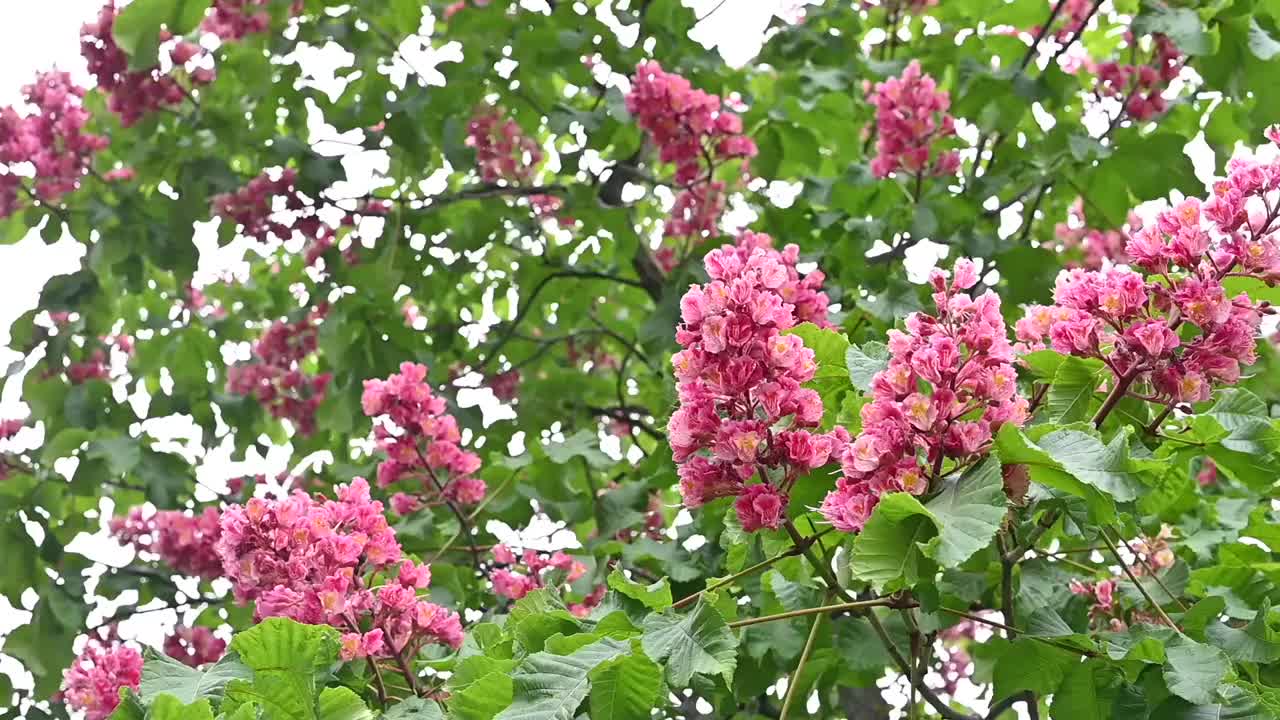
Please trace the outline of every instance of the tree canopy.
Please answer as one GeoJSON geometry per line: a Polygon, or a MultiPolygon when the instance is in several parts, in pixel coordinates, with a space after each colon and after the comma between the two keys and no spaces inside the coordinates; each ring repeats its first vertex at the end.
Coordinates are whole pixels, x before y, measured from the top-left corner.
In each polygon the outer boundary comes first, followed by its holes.
{"type": "Polygon", "coordinates": [[[76,271],[53,277],[8,331],[26,416],[0,418],[0,594],[24,618],[0,646],[25,672],[0,676],[0,717],[141,720],[812,718],[1273,718],[1280,715],[1276,485],[1280,472],[1280,381],[1272,303],[1280,298],[1280,5],[1272,0],[834,0],[819,2],[620,0],[135,0],[108,4],[80,30],[88,81],[49,68],[0,113],[0,242],[69,237],[85,249],[76,271]],[[85,542],[131,548],[124,565],[96,562],[85,542]],[[266,456],[288,459],[286,472],[229,473],[229,462],[264,468],[266,456]],[[167,619],[156,647],[135,633],[146,617],[167,619]]]}

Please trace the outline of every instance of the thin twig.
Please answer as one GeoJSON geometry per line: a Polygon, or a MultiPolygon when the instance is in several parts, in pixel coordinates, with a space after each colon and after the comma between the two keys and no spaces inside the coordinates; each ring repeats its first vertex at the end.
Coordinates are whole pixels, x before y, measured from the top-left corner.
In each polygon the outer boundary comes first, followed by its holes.
{"type": "Polygon", "coordinates": [[[891,597],[880,597],[875,599],[850,602],[807,608],[770,615],[740,620],[729,623],[730,628],[739,628],[776,621],[829,613],[865,609],[875,607],[897,607],[901,601],[891,597]]]}
{"type": "Polygon", "coordinates": [[[798,662],[791,676],[778,720],[787,720],[799,683],[803,671],[810,657],[817,640],[819,629],[825,615],[819,614],[815,618],[798,662]]]}
{"type": "MultiPolygon", "coordinates": [[[[754,574],[771,566],[784,558],[797,556],[802,554],[802,550],[798,547],[793,547],[785,551],[751,566],[717,582],[676,602],[672,605],[672,609],[678,609],[694,602],[705,593],[714,591],[743,578],[754,574]]],[[[805,538],[806,545],[811,544],[823,535],[832,530],[830,527],[816,535],[805,538]]]]}
{"type": "Polygon", "coordinates": [[[1117,540],[1140,562],[1141,562],[1151,577],[1167,596],[1177,604],[1182,612],[1187,612],[1188,608],[1164,583],[1157,574],[1156,570],[1148,561],[1146,557],[1137,553],[1123,537],[1117,529],[1113,526],[1112,531],[1115,532],[1117,540]]]}
{"type": "Polygon", "coordinates": [[[1150,606],[1154,608],[1165,622],[1174,629],[1179,629],[1178,625],[1172,621],[1160,605],[1154,599],[1122,557],[1108,536],[1105,528],[1099,528],[1099,535],[1118,562],[1125,574],[1132,582],[1150,606]]]}

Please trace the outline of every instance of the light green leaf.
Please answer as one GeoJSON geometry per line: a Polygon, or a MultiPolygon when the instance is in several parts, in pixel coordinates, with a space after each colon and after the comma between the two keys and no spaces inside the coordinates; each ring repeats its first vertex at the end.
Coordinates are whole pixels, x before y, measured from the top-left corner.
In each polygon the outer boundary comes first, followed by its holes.
{"type": "Polygon", "coordinates": [[[1164,667],[1164,678],[1170,691],[1187,701],[1198,704],[1208,704],[1213,702],[1217,687],[1226,677],[1231,668],[1230,660],[1218,648],[1196,642],[1184,636],[1177,636],[1166,647],[1167,662],[1164,667]]]}
{"type": "Polygon", "coordinates": [[[814,352],[816,367],[814,378],[805,385],[815,390],[822,396],[824,403],[833,413],[838,411],[838,399],[849,387],[849,372],[846,366],[846,354],[850,347],[848,339],[836,330],[820,328],[812,323],[805,322],[785,332],[801,337],[806,347],[814,352]]]}
{"type": "Polygon", "coordinates": [[[937,541],[925,550],[944,568],[955,567],[989,544],[997,531],[1005,514],[1007,498],[1004,492],[1000,460],[993,455],[989,455],[982,462],[970,469],[957,479],[948,479],[941,492],[925,504],[924,508],[930,512],[939,532],[937,541]]]}
{"type": "Polygon", "coordinates": [[[861,347],[854,345],[850,345],[846,353],[846,364],[850,380],[855,388],[865,393],[870,391],[872,381],[875,375],[887,367],[889,358],[887,347],[882,342],[865,342],[861,347]]]}
{"type": "Polygon", "coordinates": [[[545,652],[534,653],[525,659],[512,676],[514,699],[512,704],[496,716],[495,720],[571,720],[577,715],[577,710],[590,691],[590,672],[601,664],[630,652],[630,644],[606,638],[586,646],[569,655],[556,655],[545,652]]]}
{"type": "Polygon", "coordinates": [[[606,662],[591,671],[590,712],[591,720],[647,720],[658,701],[658,695],[662,682],[662,668],[642,654],[634,652],[606,662]]]}
{"type": "Polygon", "coordinates": [[[651,610],[663,610],[671,606],[673,601],[669,581],[664,577],[649,585],[643,585],[627,579],[620,569],[614,569],[610,574],[607,581],[610,588],[624,595],[642,603],[651,610]]]}
{"type": "Polygon", "coordinates": [[[151,700],[151,706],[147,716],[148,720],[213,720],[214,716],[208,699],[200,699],[187,705],[171,694],[161,694],[151,700]]]}
{"type": "Polygon", "coordinates": [[[237,679],[226,685],[227,702],[235,707],[248,702],[255,702],[264,707],[277,720],[315,720],[316,672],[328,666],[338,658],[338,632],[330,626],[305,625],[283,618],[268,618],[261,623],[237,635],[231,643],[231,650],[239,654],[241,661],[252,669],[254,679],[252,683],[237,679]]]}
{"type": "Polygon", "coordinates": [[[229,653],[217,662],[203,670],[191,667],[148,648],[145,656],[140,685],[140,693],[146,703],[150,703],[153,698],[162,694],[172,695],[182,704],[190,704],[202,698],[220,698],[227,683],[235,679],[252,680],[253,674],[249,667],[243,664],[234,653],[229,653]]]}
{"type": "Polygon", "coordinates": [[[1085,360],[1069,355],[1056,370],[1047,398],[1047,408],[1050,422],[1069,423],[1089,419],[1092,400],[1099,383],[1099,371],[1101,363],[1095,360],[1085,360]]]}
{"type": "Polygon", "coordinates": [[[376,716],[365,704],[363,700],[350,689],[346,687],[327,687],[320,694],[318,701],[318,720],[372,720],[376,716]]]}
{"type": "Polygon", "coordinates": [[[876,588],[886,591],[912,586],[926,575],[926,566],[931,564],[924,554],[924,547],[938,535],[930,513],[915,497],[905,493],[892,493],[882,497],[862,531],[855,539],[850,560],[850,568],[854,577],[872,583],[876,588]]]}
{"type": "Polygon", "coordinates": [[[509,668],[494,671],[476,678],[461,690],[451,691],[449,702],[450,717],[459,720],[489,720],[511,704],[513,697],[513,682],[509,668]]]}
{"type": "Polygon", "coordinates": [[[1227,449],[1246,454],[1265,456],[1280,451],[1280,432],[1268,418],[1268,408],[1262,400],[1249,391],[1239,388],[1230,388],[1219,392],[1217,401],[1205,414],[1217,421],[1229,434],[1219,442],[1227,449]]]}
{"type": "Polygon", "coordinates": [[[645,654],[654,661],[665,664],[668,681],[672,687],[687,687],[694,674],[720,674],[731,684],[737,661],[737,640],[718,610],[701,598],[691,612],[683,615],[670,612],[650,614],[643,622],[642,642],[645,654]]]}

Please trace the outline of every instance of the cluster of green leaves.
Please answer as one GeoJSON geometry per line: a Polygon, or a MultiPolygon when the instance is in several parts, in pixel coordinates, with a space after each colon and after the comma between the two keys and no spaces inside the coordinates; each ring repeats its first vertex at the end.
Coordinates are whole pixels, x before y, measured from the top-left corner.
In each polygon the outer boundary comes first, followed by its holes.
{"type": "Polygon", "coordinates": [[[433,703],[416,698],[391,706],[385,714],[376,715],[353,690],[336,683],[334,671],[340,668],[337,631],[326,626],[303,625],[283,618],[271,618],[237,635],[222,660],[198,670],[151,650],[146,654],[139,691],[121,689],[122,700],[110,720],[254,720],[258,718],[294,718],[310,720],[372,720],[376,718],[420,718],[443,717],[433,703]]]}

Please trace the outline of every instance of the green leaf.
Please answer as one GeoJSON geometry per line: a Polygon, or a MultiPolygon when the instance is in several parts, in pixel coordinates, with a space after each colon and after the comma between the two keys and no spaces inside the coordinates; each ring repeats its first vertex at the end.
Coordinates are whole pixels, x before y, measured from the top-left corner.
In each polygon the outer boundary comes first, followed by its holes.
{"type": "Polygon", "coordinates": [[[643,585],[627,579],[620,569],[615,568],[610,574],[607,581],[610,588],[624,595],[640,602],[650,609],[660,611],[670,607],[673,602],[669,581],[665,577],[649,585],[643,585]]]}
{"type": "Polygon", "coordinates": [[[930,512],[914,497],[906,493],[892,493],[882,497],[862,531],[855,539],[850,560],[850,568],[854,577],[872,583],[876,588],[887,591],[913,586],[932,571],[925,571],[929,563],[923,552],[924,548],[937,534],[930,512]]]}
{"type": "Polygon", "coordinates": [[[1265,61],[1271,60],[1280,54],[1280,44],[1265,30],[1259,25],[1256,18],[1250,18],[1250,22],[1248,34],[1248,43],[1250,51],[1259,59],[1265,61]]]}
{"type": "Polygon", "coordinates": [[[350,689],[346,687],[328,687],[320,692],[317,707],[317,714],[318,720],[372,720],[376,716],[365,704],[363,700],[350,689]]]}
{"type": "Polygon", "coordinates": [[[591,671],[590,676],[591,687],[589,700],[590,710],[589,717],[593,720],[647,720],[658,703],[658,694],[662,684],[662,668],[641,653],[633,653],[608,661],[591,671]]]}
{"type": "Polygon", "coordinates": [[[256,702],[267,709],[276,720],[316,720],[316,671],[326,668],[338,658],[338,632],[330,626],[304,625],[285,618],[269,618],[236,636],[231,643],[231,650],[239,654],[241,661],[254,671],[253,683],[237,679],[226,685],[227,702],[234,708],[249,702],[256,702]]]}
{"type": "Polygon", "coordinates": [[[804,342],[805,346],[814,352],[817,367],[813,378],[807,385],[817,390],[825,400],[832,395],[848,388],[849,384],[849,374],[846,365],[846,354],[850,346],[847,338],[836,330],[821,328],[812,323],[806,322],[792,328],[786,333],[799,336],[804,342]]]}
{"type": "Polygon", "coordinates": [[[1059,429],[1051,425],[1020,429],[1005,424],[997,434],[996,447],[999,455],[1006,464],[1027,464],[1032,481],[1086,500],[1095,519],[1101,522],[1115,521],[1115,509],[1113,499],[1127,502],[1136,498],[1140,487],[1130,466],[1127,454],[1127,437],[1132,429],[1125,427],[1105,446],[1085,425],[1059,429]]]}
{"type": "Polygon", "coordinates": [[[1220,444],[1227,449],[1247,454],[1265,456],[1280,451],[1280,433],[1268,419],[1269,413],[1266,404],[1254,394],[1242,388],[1230,388],[1219,391],[1217,401],[1205,414],[1218,422],[1228,433],[1227,437],[1220,440],[1220,444]]]}
{"type": "Polygon", "coordinates": [[[1090,415],[1090,406],[1099,382],[1098,376],[1101,363],[1095,360],[1086,361],[1069,355],[1056,370],[1047,397],[1047,407],[1050,422],[1069,423],[1088,419],[1090,415]]]}
{"type": "Polygon", "coordinates": [[[436,701],[418,697],[410,697],[393,705],[381,716],[382,720],[444,720],[445,715],[436,701]]]}
{"type": "Polygon", "coordinates": [[[449,703],[450,717],[459,720],[489,720],[511,704],[513,697],[513,681],[509,670],[498,670],[483,675],[475,679],[463,689],[451,692],[449,703]]]}
{"type": "Polygon", "coordinates": [[[1053,692],[1062,681],[1067,671],[1078,660],[1076,656],[1042,642],[1027,638],[1016,640],[996,661],[993,676],[995,688],[994,699],[999,700],[1027,690],[1043,695],[1053,692]]]}
{"type": "Polygon", "coordinates": [[[642,644],[646,655],[654,661],[665,664],[667,679],[672,687],[686,687],[695,674],[721,674],[727,683],[732,683],[737,661],[737,640],[720,613],[703,596],[690,612],[684,615],[668,612],[651,614],[642,622],[642,644]]]}
{"type": "Polygon", "coordinates": [[[1195,10],[1188,8],[1173,8],[1161,4],[1150,6],[1133,21],[1133,29],[1136,34],[1153,34],[1157,33],[1167,35],[1178,47],[1183,52],[1190,55],[1202,55],[1211,53],[1215,50],[1213,41],[1206,30],[1203,22],[1195,10]]]}
{"type": "Polygon", "coordinates": [[[1086,718],[1093,720],[1106,720],[1111,717],[1111,708],[1118,679],[1116,670],[1100,659],[1088,659],[1068,669],[1064,678],[1052,697],[1049,716],[1053,720],[1074,720],[1086,718]]]}
{"type": "Polygon", "coordinates": [[[253,676],[251,669],[242,663],[234,653],[229,653],[215,663],[202,670],[191,667],[150,649],[145,652],[139,692],[146,702],[150,703],[154,697],[165,694],[175,697],[180,703],[189,704],[204,698],[220,698],[227,683],[234,679],[251,680],[253,676]]]}
{"type": "Polygon", "coordinates": [[[1218,685],[1224,680],[1231,668],[1230,662],[1220,649],[1199,643],[1183,636],[1176,636],[1166,647],[1167,662],[1164,667],[1164,678],[1170,691],[1189,702],[1197,704],[1208,704],[1212,702],[1218,685]]]}
{"type": "Polygon", "coordinates": [[[875,375],[887,367],[889,358],[887,346],[879,342],[868,342],[860,346],[850,345],[846,353],[846,364],[850,380],[855,388],[865,393],[870,391],[872,381],[875,375]]]}
{"type": "Polygon", "coordinates": [[[948,479],[941,492],[925,504],[924,508],[931,513],[939,532],[937,541],[925,551],[944,568],[955,567],[989,544],[994,537],[1005,514],[1007,498],[1004,492],[1000,460],[993,455],[988,455],[982,462],[970,469],[957,479],[948,479]]]}
{"type": "Polygon", "coordinates": [[[590,672],[601,664],[630,652],[630,644],[606,638],[586,646],[569,655],[557,655],[546,652],[535,653],[526,658],[511,677],[515,691],[512,704],[496,716],[495,720],[572,720],[591,687],[590,672]]]}
{"type": "Polygon", "coordinates": [[[1267,616],[1270,611],[1270,603],[1265,601],[1256,616],[1243,628],[1235,628],[1220,622],[1216,622],[1208,626],[1205,633],[1208,642],[1221,649],[1233,660],[1266,664],[1280,659],[1280,644],[1273,640],[1267,624],[1267,616]]]}
{"type": "Polygon", "coordinates": [[[120,11],[115,20],[112,32],[117,45],[129,56],[129,67],[133,70],[149,69],[157,64],[162,25],[175,35],[183,35],[195,28],[203,17],[209,3],[200,0],[135,0],[120,11]]]}
{"type": "Polygon", "coordinates": [[[213,720],[214,716],[208,699],[202,699],[186,704],[171,694],[162,694],[151,700],[151,706],[147,716],[148,720],[213,720]]]}

